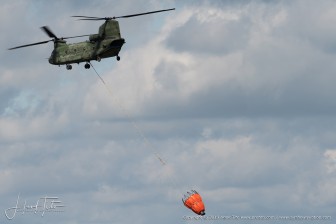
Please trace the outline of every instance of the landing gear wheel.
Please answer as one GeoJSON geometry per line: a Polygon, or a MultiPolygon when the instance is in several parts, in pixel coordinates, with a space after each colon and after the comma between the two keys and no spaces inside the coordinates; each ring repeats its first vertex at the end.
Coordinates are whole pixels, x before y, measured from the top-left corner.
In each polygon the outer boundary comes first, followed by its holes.
{"type": "Polygon", "coordinates": [[[120,59],[120,56],[118,56],[116,57],[117,61],[120,61],[121,57],[120,59]]]}
{"type": "Polygon", "coordinates": [[[84,69],[89,69],[90,68],[90,64],[88,63],[86,63],[84,67],[86,68],[84,69]]]}
{"type": "Polygon", "coordinates": [[[67,63],[66,68],[67,70],[71,70],[72,69],[72,65],[68,64],[67,63]]]}

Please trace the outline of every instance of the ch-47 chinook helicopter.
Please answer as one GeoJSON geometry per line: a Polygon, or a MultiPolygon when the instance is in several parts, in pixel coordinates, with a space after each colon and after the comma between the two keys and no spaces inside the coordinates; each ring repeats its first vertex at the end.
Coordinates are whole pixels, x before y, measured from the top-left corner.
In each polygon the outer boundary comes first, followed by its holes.
{"type": "Polygon", "coordinates": [[[119,25],[118,21],[115,19],[126,18],[161,12],[175,10],[175,8],[167,9],[142,13],[115,17],[102,17],[80,16],[71,16],[79,18],[79,20],[89,20],[93,21],[106,20],[99,28],[98,34],[84,35],[58,38],[46,25],[40,28],[52,39],[35,43],[18,46],[8,49],[11,50],[31,46],[43,44],[53,41],[54,43],[54,48],[49,59],[49,63],[55,65],[65,65],[68,70],[73,69],[71,64],[76,63],[86,62],[84,67],[89,70],[90,66],[90,61],[94,60],[99,61],[104,58],[114,57],[114,55],[119,62],[120,58],[119,53],[125,41],[125,39],[121,37],[119,25]],[[82,42],[70,44],[66,43],[65,39],[75,38],[84,36],[89,36],[89,40],[82,42]]]}

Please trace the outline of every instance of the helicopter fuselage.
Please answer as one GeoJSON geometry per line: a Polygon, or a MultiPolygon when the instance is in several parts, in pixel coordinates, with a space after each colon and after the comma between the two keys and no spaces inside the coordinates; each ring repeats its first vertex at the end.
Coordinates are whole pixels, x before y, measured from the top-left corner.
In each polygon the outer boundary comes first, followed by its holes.
{"type": "Polygon", "coordinates": [[[88,62],[92,60],[99,60],[104,58],[113,57],[118,55],[125,41],[123,38],[113,39],[108,38],[104,39],[91,41],[88,41],[71,44],[67,44],[64,40],[60,40],[54,43],[54,49],[49,59],[49,63],[55,65],[73,64],[74,63],[88,62]]]}
{"type": "Polygon", "coordinates": [[[117,56],[118,61],[120,58],[118,55],[125,41],[122,37],[121,39],[119,24],[117,20],[111,19],[112,20],[107,20],[99,27],[98,34],[91,34],[88,41],[71,44],[67,44],[64,40],[59,39],[54,42],[54,49],[49,59],[49,63],[55,65],[69,65],[74,63],[89,62],[92,60],[96,60],[100,61],[100,59],[112,57],[117,56]]]}

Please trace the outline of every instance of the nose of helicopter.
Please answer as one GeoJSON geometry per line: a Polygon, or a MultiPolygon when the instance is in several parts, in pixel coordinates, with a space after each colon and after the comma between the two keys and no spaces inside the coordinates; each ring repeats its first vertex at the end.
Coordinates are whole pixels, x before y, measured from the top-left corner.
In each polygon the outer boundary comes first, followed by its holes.
{"type": "Polygon", "coordinates": [[[48,62],[53,65],[56,65],[57,64],[53,57],[49,57],[51,58],[48,58],[48,62]]]}
{"type": "Polygon", "coordinates": [[[53,64],[53,62],[52,57],[49,57],[48,60],[49,63],[52,64],[53,64]]]}

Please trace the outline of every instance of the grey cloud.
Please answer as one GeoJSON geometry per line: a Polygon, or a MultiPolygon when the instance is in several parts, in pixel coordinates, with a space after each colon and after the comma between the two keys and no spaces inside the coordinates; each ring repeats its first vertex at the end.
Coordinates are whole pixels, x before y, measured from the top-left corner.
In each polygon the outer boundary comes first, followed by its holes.
{"type": "Polygon", "coordinates": [[[178,52],[185,52],[201,54],[225,54],[244,49],[248,41],[249,29],[249,23],[247,19],[241,18],[237,21],[227,21],[219,18],[213,21],[205,21],[201,22],[195,16],[193,16],[183,25],[170,34],[166,41],[166,45],[178,52]]]}
{"type": "Polygon", "coordinates": [[[334,6],[332,1],[326,1],[320,4],[315,5],[311,2],[304,4],[300,1],[295,1],[290,4],[290,7],[287,7],[287,15],[289,19],[285,25],[278,31],[283,33],[283,35],[293,35],[292,38],[297,38],[303,42],[309,42],[313,46],[319,49],[328,53],[335,54],[335,38],[336,34],[332,27],[335,22],[335,18],[333,16],[333,8],[334,6]],[[303,16],[308,14],[311,16],[303,16]]]}
{"type": "MultiPolygon", "coordinates": [[[[320,50],[316,45],[309,42],[299,41],[295,33],[285,34],[290,36],[285,36],[279,31],[284,28],[275,28],[270,34],[266,34],[265,41],[258,47],[248,44],[240,54],[242,59],[238,61],[234,71],[225,65],[226,56],[221,56],[224,65],[219,65],[217,70],[197,58],[193,67],[187,67],[177,60],[173,62],[163,61],[156,67],[155,76],[165,92],[159,92],[153,97],[154,103],[159,96],[162,102],[154,105],[149,102],[150,110],[146,113],[162,114],[162,116],[173,116],[174,111],[181,116],[189,116],[193,115],[197,117],[212,116],[230,117],[235,116],[308,116],[331,115],[335,113],[334,93],[333,56],[320,50]],[[185,87],[181,81],[184,74],[194,73],[201,81],[203,76],[216,78],[229,76],[229,79],[217,80],[191,95],[188,100],[176,97],[173,92],[178,92],[185,87]]],[[[185,49],[189,52],[194,52],[195,48],[187,44],[179,49],[185,49]]],[[[223,44],[214,42],[219,50],[223,44]]],[[[249,29],[258,29],[251,24],[249,29]]],[[[222,48],[221,53],[225,52],[222,48]]]]}

